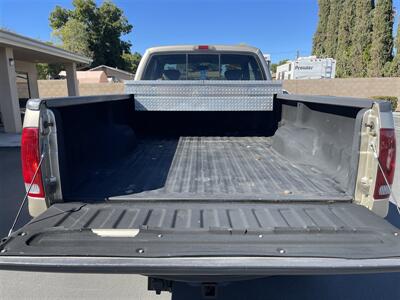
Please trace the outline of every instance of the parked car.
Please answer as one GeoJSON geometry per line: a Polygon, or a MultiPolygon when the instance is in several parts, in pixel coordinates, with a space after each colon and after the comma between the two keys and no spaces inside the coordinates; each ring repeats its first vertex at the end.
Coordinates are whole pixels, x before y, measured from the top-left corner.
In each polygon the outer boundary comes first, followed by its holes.
{"type": "Polygon", "coordinates": [[[260,50],[247,46],[190,46],[151,47],[143,56],[134,81],[126,82],[126,94],[29,100],[27,106],[22,137],[23,178],[29,194],[29,210],[34,220],[1,241],[0,268],[57,271],[137,273],[152,276],[151,287],[160,291],[168,288],[167,280],[188,280],[205,282],[281,274],[331,274],[400,271],[400,231],[384,220],[388,210],[390,191],[395,169],[395,135],[390,103],[368,99],[283,94],[279,81],[271,81],[270,72],[260,50]]]}

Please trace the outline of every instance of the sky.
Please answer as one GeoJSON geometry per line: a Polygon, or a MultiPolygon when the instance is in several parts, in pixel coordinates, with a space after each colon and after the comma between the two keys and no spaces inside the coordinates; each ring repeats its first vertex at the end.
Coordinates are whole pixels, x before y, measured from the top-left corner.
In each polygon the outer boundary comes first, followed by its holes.
{"type": "MultiPolygon", "coordinates": [[[[143,54],[145,49],[153,46],[179,44],[236,44],[243,43],[258,47],[265,53],[270,54],[273,62],[277,62],[283,59],[291,59],[295,57],[298,50],[301,56],[311,55],[312,38],[316,28],[318,19],[318,9],[317,0],[147,0],[114,0],[117,6],[123,9],[128,20],[133,26],[133,31],[123,38],[132,42],[132,52],[136,51],[143,54]]],[[[71,0],[0,0],[0,26],[20,34],[45,41],[51,40],[51,30],[48,19],[50,13],[56,5],[68,8],[72,7],[71,0]]],[[[400,7],[400,0],[394,0],[395,7],[400,7]]],[[[99,4],[103,1],[95,1],[99,4]]]]}

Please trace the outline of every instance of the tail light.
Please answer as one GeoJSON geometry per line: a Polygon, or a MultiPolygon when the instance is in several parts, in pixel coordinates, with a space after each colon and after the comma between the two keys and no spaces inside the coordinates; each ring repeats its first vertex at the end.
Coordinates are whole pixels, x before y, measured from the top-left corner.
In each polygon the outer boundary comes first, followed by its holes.
{"type": "Polygon", "coordinates": [[[196,48],[198,48],[198,50],[209,50],[209,46],[207,45],[200,45],[196,48]]]}
{"type": "Polygon", "coordinates": [[[395,130],[393,129],[382,128],[380,131],[379,154],[378,159],[382,168],[383,174],[379,166],[378,168],[375,187],[374,194],[374,199],[387,199],[390,195],[390,188],[393,183],[394,179],[395,166],[396,156],[396,147],[395,130]]]}
{"type": "Polygon", "coordinates": [[[33,127],[23,128],[22,135],[21,146],[21,150],[22,170],[23,178],[26,190],[28,191],[30,185],[32,182],[32,186],[28,194],[29,196],[36,197],[44,197],[44,191],[41,173],[40,169],[38,170],[39,165],[40,161],[39,146],[39,129],[33,127]],[[35,179],[33,180],[36,170],[37,172],[35,179]]]}

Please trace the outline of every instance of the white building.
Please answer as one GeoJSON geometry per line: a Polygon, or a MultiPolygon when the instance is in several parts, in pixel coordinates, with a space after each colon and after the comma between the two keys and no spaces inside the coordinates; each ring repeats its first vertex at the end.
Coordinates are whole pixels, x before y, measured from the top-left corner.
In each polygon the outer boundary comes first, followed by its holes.
{"type": "Polygon", "coordinates": [[[318,58],[315,56],[311,56],[307,57],[300,57],[293,61],[290,61],[287,63],[277,67],[276,79],[279,80],[304,79],[326,79],[335,78],[336,68],[336,61],[332,58],[318,58]]]}

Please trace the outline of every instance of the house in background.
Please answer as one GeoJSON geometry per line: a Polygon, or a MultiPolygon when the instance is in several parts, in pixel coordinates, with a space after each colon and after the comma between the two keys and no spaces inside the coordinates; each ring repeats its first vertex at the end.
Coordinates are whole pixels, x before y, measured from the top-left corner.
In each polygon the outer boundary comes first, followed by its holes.
{"type": "MultiPolygon", "coordinates": [[[[83,83],[108,83],[109,81],[105,72],[100,70],[101,71],[77,71],[76,73],[77,79],[80,84],[83,83]]],[[[59,75],[58,73],[60,79],[64,79],[66,76],[66,72],[64,71],[60,71],[59,75]]]]}
{"type": "Polygon", "coordinates": [[[101,71],[105,72],[109,82],[123,82],[126,80],[133,80],[135,75],[135,74],[119,69],[104,65],[99,65],[101,66],[98,66],[88,70],[89,71],[91,72],[96,71],[101,71]]]}
{"type": "MultiPolygon", "coordinates": [[[[79,83],[97,83],[118,82],[123,82],[126,80],[133,80],[135,75],[135,74],[122,70],[104,65],[102,65],[83,71],[77,71],[76,73],[79,83]]],[[[60,79],[66,79],[66,71],[62,71],[58,74],[60,79]]]]}

